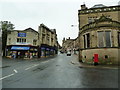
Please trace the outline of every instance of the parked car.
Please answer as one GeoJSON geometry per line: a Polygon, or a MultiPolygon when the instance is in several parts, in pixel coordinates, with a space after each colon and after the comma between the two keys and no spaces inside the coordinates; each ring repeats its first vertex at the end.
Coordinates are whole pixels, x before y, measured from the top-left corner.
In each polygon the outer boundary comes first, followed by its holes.
{"type": "Polygon", "coordinates": [[[69,50],[67,53],[67,56],[71,56],[71,52],[69,50]]]}

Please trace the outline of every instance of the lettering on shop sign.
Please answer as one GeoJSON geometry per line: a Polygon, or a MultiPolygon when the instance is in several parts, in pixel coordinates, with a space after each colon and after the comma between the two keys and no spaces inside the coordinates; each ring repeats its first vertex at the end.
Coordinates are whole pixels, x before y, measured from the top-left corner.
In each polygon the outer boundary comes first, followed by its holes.
{"type": "Polygon", "coordinates": [[[18,37],[26,37],[26,33],[18,33],[18,37]]]}

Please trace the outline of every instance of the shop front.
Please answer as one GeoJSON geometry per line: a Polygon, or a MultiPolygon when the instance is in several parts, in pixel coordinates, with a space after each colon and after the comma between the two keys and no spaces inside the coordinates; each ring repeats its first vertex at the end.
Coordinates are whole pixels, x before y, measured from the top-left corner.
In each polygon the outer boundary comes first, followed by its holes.
{"type": "Polygon", "coordinates": [[[54,55],[56,51],[54,47],[52,46],[47,45],[43,44],[42,44],[40,48],[41,52],[40,56],[41,54],[41,57],[46,57],[53,56],[54,55]]]}
{"type": "Polygon", "coordinates": [[[6,56],[10,58],[22,58],[27,59],[37,57],[37,47],[27,46],[22,46],[15,45],[11,46],[7,46],[6,56]]]}

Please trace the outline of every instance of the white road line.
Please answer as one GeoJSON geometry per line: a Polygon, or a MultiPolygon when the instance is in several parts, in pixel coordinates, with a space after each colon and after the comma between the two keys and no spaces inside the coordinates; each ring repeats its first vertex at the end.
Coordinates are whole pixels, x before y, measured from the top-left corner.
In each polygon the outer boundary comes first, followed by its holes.
{"type": "Polygon", "coordinates": [[[12,70],[16,73],[18,73],[18,71],[16,69],[12,70]]]}
{"type": "Polygon", "coordinates": [[[41,63],[46,63],[50,61],[45,61],[41,63]]]}
{"type": "Polygon", "coordinates": [[[25,69],[26,70],[28,70],[39,65],[40,64],[36,64],[32,66],[25,69]]]}
{"type": "Polygon", "coordinates": [[[14,73],[9,75],[8,75],[1,78],[0,79],[0,80],[10,77],[14,75],[14,73]]]}

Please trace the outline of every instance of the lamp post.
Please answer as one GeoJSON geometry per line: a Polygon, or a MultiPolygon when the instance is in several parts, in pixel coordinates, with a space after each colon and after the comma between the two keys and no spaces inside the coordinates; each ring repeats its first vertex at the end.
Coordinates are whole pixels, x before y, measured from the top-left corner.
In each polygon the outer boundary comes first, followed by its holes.
{"type": "MultiPolygon", "coordinates": [[[[78,47],[79,51],[78,52],[78,56],[79,62],[83,62],[82,61],[81,58],[82,60],[80,48],[80,43],[79,32],[78,33],[78,47]]],[[[71,27],[77,27],[79,25],[71,25],[71,27]]]]}

